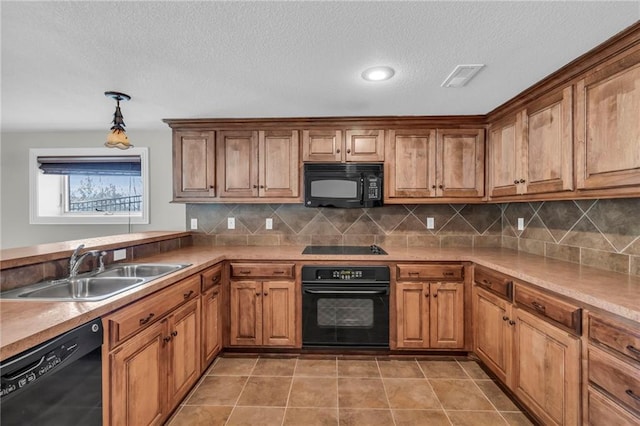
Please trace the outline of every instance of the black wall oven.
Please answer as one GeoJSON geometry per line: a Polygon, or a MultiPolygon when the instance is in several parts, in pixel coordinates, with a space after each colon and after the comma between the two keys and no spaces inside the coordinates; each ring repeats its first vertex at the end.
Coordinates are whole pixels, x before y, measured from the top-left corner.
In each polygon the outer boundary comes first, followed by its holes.
{"type": "Polygon", "coordinates": [[[303,347],[360,347],[389,348],[389,304],[390,282],[389,268],[385,266],[302,266],[302,298],[303,330],[302,335],[303,347]]]}

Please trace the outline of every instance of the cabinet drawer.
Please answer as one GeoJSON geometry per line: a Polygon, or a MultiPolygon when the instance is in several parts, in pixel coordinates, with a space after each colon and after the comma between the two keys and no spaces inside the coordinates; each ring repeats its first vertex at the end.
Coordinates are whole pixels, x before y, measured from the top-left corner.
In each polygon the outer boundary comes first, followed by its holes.
{"type": "Polygon", "coordinates": [[[294,275],[294,264],[292,263],[285,264],[259,263],[231,263],[231,276],[235,278],[244,278],[242,277],[253,278],[259,277],[268,278],[276,277],[280,278],[283,277],[292,278],[294,275]]]}
{"type": "Polygon", "coordinates": [[[476,266],[474,270],[474,282],[485,289],[498,295],[510,301],[512,300],[513,294],[513,282],[511,278],[498,272],[476,266]]]}
{"type": "Polygon", "coordinates": [[[434,264],[430,265],[406,264],[399,264],[397,267],[397,278],[400,280],[435,280],[442,281],[463,280],[463,265],[434,264]]]}
{"type": "Polygon", "coordinates": [[[107,317],[104,325],[108,327],[109,333],[110,348],[114,347],[144,328],[158,320],[168,313],[188,300],[194,299],[199,296],[200,282],[200,275],[195,275],[149,296],[122,309],[107,317]]]}
{"type": "Polygon", "coordinates": [[[613,350],[637,362],[640,362],[640,329],[625,326],[620,323],[590,315],[589,316],[589,324],[588,335],[590,340],[604,345],[613,350]]]}
{"type": "Polygon", "coordinates": [[[633,415],[629,412],[625,410],[611,400],[589,386],[588,393],[588,397],[587,424],[591,426],[609,425],[624,426],[635,426],[640,424],[640,418],[633,415]]]}
{"type": "Polygon", "coordinates": [[[220,284],[222,280],[222,265],[217,265],[208,269],[201,273],[201,291],[204,292],[216,285],[220,284]]]}
{"type": "Polygon", "coordinates": [[[589,347],[588,360],[588,373],[589,381],[603,389],[606,392],[616,401],[640,414],[640,369],[632,366],[600,350],[593,347],[589,347]]]}
{"type": "Polygon", "coordinates": [[[581,308],[547,295],[520,285],[516,285],[515,292],[515,301],[518,306],[530,311],[560,327],[566,330],[571,331],[579,335],[581,334],[581,308]]]}

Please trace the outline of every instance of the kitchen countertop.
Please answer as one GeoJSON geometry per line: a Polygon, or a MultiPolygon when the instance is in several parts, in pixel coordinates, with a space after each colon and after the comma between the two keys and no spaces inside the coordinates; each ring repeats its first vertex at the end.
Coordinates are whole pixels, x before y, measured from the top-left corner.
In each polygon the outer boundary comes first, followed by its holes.
{"type": "Polygon", "coordinates": [[[504,273],[553,292],[640,323],[640,277],[616,273],[505,249],[437,248],[407,248],[383,247],[389,254],[380,256],[360,255],[353,256],[317,255],[302,255],[303,246],[245,246],[241,247],[219,246],[215,247],[195,246],[180,249],[136,260],[136,262],[158,262],[191,263],[191,266],[131,290],[99,302],[59,302],[8,300],[0,300],[0,361],[93,319],[104,315],[224,260],[264,260],[309,262],[322,261],[375,263],[386,262],[441,261],[470,261],[504,273]]]}

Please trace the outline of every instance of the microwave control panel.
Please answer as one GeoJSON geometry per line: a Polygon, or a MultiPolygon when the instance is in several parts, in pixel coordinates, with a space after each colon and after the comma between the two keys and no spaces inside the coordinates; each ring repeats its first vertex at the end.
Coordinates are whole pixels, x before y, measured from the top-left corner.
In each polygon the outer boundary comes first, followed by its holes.
{"type": "Polygon", "coordinates": [[[367,183],[368,193],[368,199],[373,200],[377,200],[381,199],[380,179],[373,176],[367,178],[368,185],[367,183]]]}

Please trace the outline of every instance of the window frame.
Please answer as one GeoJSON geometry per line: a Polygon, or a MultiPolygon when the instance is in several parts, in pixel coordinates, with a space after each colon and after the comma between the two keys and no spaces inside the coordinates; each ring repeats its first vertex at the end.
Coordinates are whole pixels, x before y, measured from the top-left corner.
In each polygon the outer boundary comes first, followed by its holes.
{"type": "MultiPolygon", "coordinates": [[[[29,224],[35,224],[95,225],[114,224],[149,224],[149,178],[148,147],[136,148],[125,150],[116,150],[109,148],[35,148],[29,149],[29,224]],[[141,213],[131,214],[127,212],[89,214],[85,212],[81,213],[65,213],[61,215],[40,216],[38,177],[40,173],[38,157],[45,156],[99,156],[140,156],[143,192],[141,213]]],[[[61,179],[67,180],[66,175],[60,175],[61,179]]],[[[64,187],[61,192],[66,193],[67,191],[64,187]]],[[[63,198],[62,202],[67,203],[63,198]]]]}

